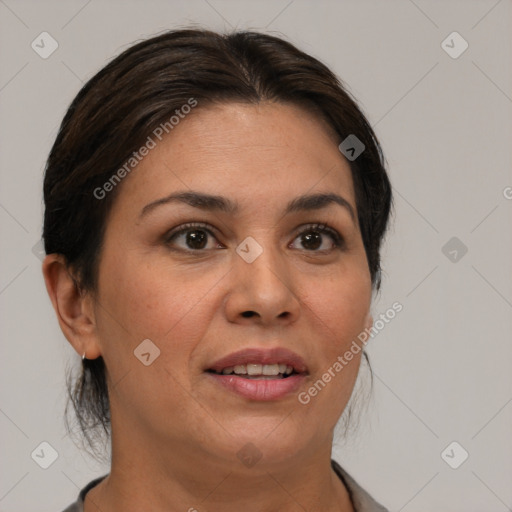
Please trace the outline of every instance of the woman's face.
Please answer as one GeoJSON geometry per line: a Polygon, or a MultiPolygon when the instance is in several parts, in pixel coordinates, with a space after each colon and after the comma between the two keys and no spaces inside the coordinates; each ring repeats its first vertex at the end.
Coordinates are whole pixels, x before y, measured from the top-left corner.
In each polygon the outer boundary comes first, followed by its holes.
{"type": "MultiPolygon", "coordinates": [[[[320,379],[368,325],[372,286],[359,226],[350,168],[322,123],[298,107],[280,104],[230,104],[197,108],[175,128],[153,148],[123,181],[108,220],[99,268],[99,282],[94,309],[98,353],[102,353],[108,370],[114,437],[118,441],[146,446],[168,446],[176,453],[196,453],[232,464],[250,441],[266,461],[274,464],[296,454],[330,449],[332,431],[351,395],[360,362],[360,352],[305,405],[297,397],[320,379]],[[217,360],[243,349],[269,349],[285,348],[303,358],[307,368],[293,391],[259,398],[234,391],[208,372],[217,360]],[[237,206],[237,213],[219,207],[218,202],[165,200],[177,192],[210,195],[237,206]],[[337,194],[349,204],[303,202],[288,210],[287,206],[298,197],[316,194],[337,194]],[[315,230],[314,224],[327,224],[338,236],[315,230]]],[[[269,380],[244,380],[261,391],[269,380]]]]}

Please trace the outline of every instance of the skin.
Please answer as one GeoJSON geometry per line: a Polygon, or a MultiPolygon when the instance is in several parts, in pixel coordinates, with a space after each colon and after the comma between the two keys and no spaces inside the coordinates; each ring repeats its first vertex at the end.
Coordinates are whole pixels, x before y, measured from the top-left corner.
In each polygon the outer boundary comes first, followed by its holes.
{"type": "Polygon", "coordinates": [[[330,466],[334,428],[350,397],[359,370],[360,353],[306,406],[298,402],[296,393],[272,402],[254,402],[217,386],[202,370],[216,360],[242,348],[283,346],[303,356],[310,372],[301,391],[307,390],[350,346],[359,333],[372,325],[370,274],[356,214],[355,223],[347,209],[334,203],[318,211],[303,211],[282,215],[289,200],[306,193],[338,193],[357,211],[349,165],[337,148],[338,142],[322,121],[296,106],[264,102],[257,105],[233,104],[199,107],[162,140],[123,181],[109,218],[99,266],[99,284],[95,293],[78,294],[59,254],[45,257],[43,273],[62,331],[78,353],[92,359],[102,355],[107,367],[112,416],[112,466],[110,475],[86,495],[85,512],[163,510],[254,511],[353,511],[347,490],[330,466]],[[240,211],[236,216],[220,211],[207,211],[177,202],[161,205],[140,218],[143,207],[174,192],[192,190],[223,196],[239,203],[240,211]],[[187,222],[205,222],[213,228],[204,249],[189,248],[184,234],[167,243],[165,234],[187,222]],[[323,234],[318,248],[305,245],[299,233],[305,225],[326,222],[344,238],[343,248],[337,248],[329,234],[323,234]],[[253,263],[247,263],[234,250],[249,235],[264,249],[253,263]],[[134,355],[135,348],[148,338],[160,349],[160,356],[146,367],[134,355]],[[249,442],[263,455],[250,469],[242,464],[236,454],[249,442]]]}

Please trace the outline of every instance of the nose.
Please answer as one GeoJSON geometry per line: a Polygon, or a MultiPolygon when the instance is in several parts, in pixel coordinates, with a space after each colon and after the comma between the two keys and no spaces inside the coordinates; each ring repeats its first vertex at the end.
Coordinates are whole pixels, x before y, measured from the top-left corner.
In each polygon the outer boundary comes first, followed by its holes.
{"type": "Polygon", "coordinates": [[[229,322],[244,324],[258,324],[278,327],[293,323],[299,318],[301,309],[295,286],[292,269],[286,262],[285,258],[275,250],[265,247],[262,253],[253,261],[249,263],[236,253],[233,256],[233,267],[230,273],[230,283],[225,302],[225,312],[229,322]]]}

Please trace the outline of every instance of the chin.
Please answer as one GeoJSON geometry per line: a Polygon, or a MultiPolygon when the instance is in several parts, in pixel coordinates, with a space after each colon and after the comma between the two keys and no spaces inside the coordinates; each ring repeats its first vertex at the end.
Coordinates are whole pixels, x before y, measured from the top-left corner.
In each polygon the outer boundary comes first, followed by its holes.
{"type": "Polygon", "coordinates": [[[258,459],[258,465],[275,464],[284,463],[302,450],[307,443],[304,426],[300,427],[293,422],[286,419],[287,413],[279,415],[257,419],[251,418],[241,419],[229,431],[232,435],[226,438],[228,451],[231,455],[235,451],[236,456],[241,460],[245,458],[252,459],[258,459]]]}

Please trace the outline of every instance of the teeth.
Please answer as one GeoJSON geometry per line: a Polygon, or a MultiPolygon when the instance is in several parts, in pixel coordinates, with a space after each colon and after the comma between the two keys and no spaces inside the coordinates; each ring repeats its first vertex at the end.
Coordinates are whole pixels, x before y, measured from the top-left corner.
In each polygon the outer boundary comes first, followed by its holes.
{"type": "Polygon", "coordinates": [[[236,374],[243,375],[247,374],[247,367],[244,365],[238,365],[234,367],[234,373],[236,374]]]}
{"type": "Polygon", "coordinates": [[[274,364],[272,365],[263,365],[262,372],[263,375],[271,376],[275,376],[279,374],[279,366],[278,364],[274,364]]]}
{"type": "Polygon", "coordinates": [[[268,376],[289,375],[293,372],[293,367],[285,364],[277,364],[257,364],[237,365],[233,367],[227,367],[223,369],[221,373],[225,375],[233,374],[242,375],[247,375],[249,378],[255,376],[268,376]]]}
{"type": "Polygon", "coordinates": [[[285,377],[282,375],[272,376],[262,375],[259,375],[255,376],[249,376],[243,377],[247,379],[260,380],[271,380],[282,379],[285,377]]]}
{"type": "Polygon", "coordinates": [[[262,365],[260,364],[248,364],[247,367],[247,374],[250,375],[261,375],[262,373],[262,365]]]}

